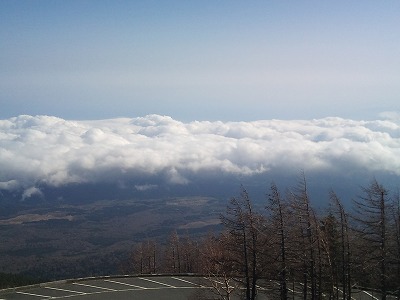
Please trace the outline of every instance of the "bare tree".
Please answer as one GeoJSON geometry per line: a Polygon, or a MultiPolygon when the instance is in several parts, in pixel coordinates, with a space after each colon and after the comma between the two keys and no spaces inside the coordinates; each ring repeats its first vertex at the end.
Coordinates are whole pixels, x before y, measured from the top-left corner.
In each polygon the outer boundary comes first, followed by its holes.
{"type": "Polygon", "coordinates": [[[270,189],[270,193],[268,196],[269,203],[266,207],[268,211],[272,227],[273,228],[272,233],[276,238],[273,243],[278,246],[278,253],[276,259],[279,265],[278,268],[278,275],[280,294],[280,299],[285,300],[288,298],[288,287],[287,285],[288,277],[287,246],[288,230],[286,223],[288,215],[288,209],[284,199],[282,198],[278,188],[275,183],[272,183],[270,189]]]}
{"type": "Polygon", "coordinates": [[[323,252],[325,253],[326,270],[324,270],[324,281],[325,285],[329,285],[329,299],[339,299],[338,287],[339,285],[339,261],[340,249],[338,241],[340,237],[339,238],[338,222],[335,216],[330,212],[329,214],[321,220],[321,239],[323,252]]]}
{"type": "Polygon", "coordinates": [[[179,239],[179,245],[180,253],[181,264],[180,262],[181,267],[181,271],[185,273],[191,273],[200,271],[198,266],[200,253],[199,249],[198,242],[191,239],[188,233],[183,238],[179,239]]]}
{"type": "Polygon", "coordinates": [[[298,235],[298,245],[299,257],[302,257],[301,272],[303,275],[303,298],[307,299],[308,295],[310,294],[312,300],[318,297],[317,263],[319,246],[318,236],[316,227],[315,216],[310,203],[306,179],[304,173],[302,172],[298,185],[294,192],[291,192],[291,203],[294,213],[298,219],[298,225],[297,229],[298,235]],[[310,291],[308,290],[309,286],[310,282],[310,291]]]}
{"type": "Polygon", "coordinates": [[[393,199],[392,213],[393,217],[392,216],[393,222],[393,229],[392,233],[393,237],[393,251],[392,249],[393,257],[393,262],[394,268],[393,277],[394,287],[397,292],[397,299],[400,299],[400,195],[398,190],[393,199]]]}
{"type": "Polygon", "coordinates": [[[165,265],[164,267],[166,272],[171,272],[176,274],[182,272],[182,268],[181,267],[182,263],[181,258],[181,250],[179,237],[176,231],[173,231],[170,235],[168,239],[165,251],[165,265]]]}
{"type": "Polygon", "coordinates": [[[146,240],[136,245],[133,251],[132,256],[134,271],[141,274],[153,274],[157,272],[158,268],[156,264],[158,260],[157,249],[157,245],[154,241],[146,240]]]}
{"type": "Polygon", "coordinates": [[[245,299],[250,300],[254,300],[257,294],[257,281],[260,275],[259,264],[260,253],[259,236],[260,231],[257,227],[262,217],[253,210],[250,198],[246,190],[242,186],[240,196],[232,198],[228,206],[226,215],[221,215],[221,221],[225,226],[226,232],[230,237],[226,239],[229,243],[226,246],[231,253],[230,257],[232,258],[240,275],[239,278],[243,278],[245,290],[245,299]]]}
{"type": "Polygon", "coordinates": [[[232,237],[228,234],[221,233],[219,236],[208,236],[203,245],[204,269],[204,271],[213,288],[213,292],[221,299],[226,300],[230,300],[233,293],[238,290],[239,286],[236,277],[238,276],[238,272],[236,269],[235,257],[232,256],[233,252],[229,250],[226,246],[232,242],[227,240],[232,237]]]}
{"type": "Polygon", "coordinates": [[[338,242],[339,246],[337,250],[337,257],[335,254],[335,261],[337,260],[336,264],[338,268],[338,271],[342,286],[343,286],[342,295],[343,300],[351,300],[351,260],[350,241],[350,237],[348,219],[348,215],[345,210],[341,201],[334,191],[330,191],[330,198],[333,208],[334,213],[337,217],[339,221],[338,224],[339,237],[338,242]]]}
{"type": "Polygon", "coordinates": [[[354,200],[355,210],[353,217],[357,225],[355,229],[358,236],[365,247],[361,257],[364,258],[362,262],[362,267],[369,270],[370,275],[376,275],[379,283],[378,287],[382,295],[382,300],[385,300],[387,295],[387,284],[388,248],[388,211],[389,206],[388,191],[384,186],[379,184],[375,178],[368,187],[362,187],[364,195],[359,197],[359,199],[354,200]]]}

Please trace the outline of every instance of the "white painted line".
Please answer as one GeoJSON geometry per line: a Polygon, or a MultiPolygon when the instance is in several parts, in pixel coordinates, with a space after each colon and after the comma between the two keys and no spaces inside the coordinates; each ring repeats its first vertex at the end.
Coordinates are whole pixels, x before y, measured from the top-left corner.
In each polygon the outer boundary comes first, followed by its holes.
{"type": "Polygon", "coordinates": [[[176,287],[171,285],[160,282],[155,281],[147,278],[143,278],[139,277],[139,279],[145,280],[151,282],[162,285],[173,288],[177,288],[176,287]]]}
{"type": "Polygon", "coordinates": [[[171,278],[182,281],[183,282],[198,286],[203,287],[205,287],[201,285],[196,283],[191,282],[187,280],[182,279],[177,277],[171,277],[171,278]]]}
{"type": "Polygon", "coordinates": [[[119,290],[117,290],[108,288],[102,287],[91,285],[79,283],[72,283],[76,285],[84,286],[92,288],[102,289],[103,290],[113,291],[115,292],[119,290]]]}
{"type": "Polygon", "coordinates": [[[363,292],[370,296],[370,297],[374,299],[378,300],[380,299],[374,296],[370,293],[366,291],[361,291],[363,292]]]}
{"type": "Polygon", "coordinates": [[[17,291],[16,293],[19,294],[27,295],[31,296],[48,298],[52,298],[51,296],[47,296],[43,295],[30,293],[17,291]]]}
{"type": "Polygon", "coordinates": [[[256,285],[256,287],[260,290],[261,290],[265,291],[270,290],[259,285],[256,285]]]}
{"type": "Polygon", "coordinates": [[[137,288],[142,289],[147,289],[147,288],[135,285],[122,282],[111,280],[106,279],[103,281],[114,283],[123,285],[137,288]]]}
{"type": "MultiPolygon", "coordinates": [[[[338,291],[343,294],[344,293],[343,290],[342,290],[337,287],[335,287],[337,291],[338,291]]],[[[356,300],[355,298],[351,296],[351,299],[356,300]]]]}
{"type": "Polygon", "coordinates": [[[73,290],[64,289],[52,287],[47,286],[44,288],[55,290],[67,292],[80,294],[83,295],[88,294],[86,293],[73,290]]]}

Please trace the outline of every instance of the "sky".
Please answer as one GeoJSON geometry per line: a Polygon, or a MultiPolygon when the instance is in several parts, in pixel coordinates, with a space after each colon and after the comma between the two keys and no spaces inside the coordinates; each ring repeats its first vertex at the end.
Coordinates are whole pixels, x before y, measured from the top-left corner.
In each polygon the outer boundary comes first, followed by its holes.
{"type": "Polygon", "coordinates": [[[133,118],[154,114],[165,115],[180,121],[248,121],[272,119],[308,119],[330,117],[339,117],[360,120],[375,120],[383,114],[399,112],[400,78],[400,1],[394,1],[178,1],[108,1],[96,0],[48,1],[0,0],[0,120],[23,115],[48,115],[70,120],[90,120],[122,117],[133,118]]]}

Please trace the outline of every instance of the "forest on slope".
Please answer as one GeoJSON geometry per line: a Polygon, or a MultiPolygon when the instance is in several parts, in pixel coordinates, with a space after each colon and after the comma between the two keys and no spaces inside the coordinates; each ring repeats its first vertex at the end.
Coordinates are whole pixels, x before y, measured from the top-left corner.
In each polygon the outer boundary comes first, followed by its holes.
{"type": "Polygon", "coordinates": [[[329,192],[330,204],[326,211],[317,213],[310,201],[306,180],[304,173],[295,187],[282,193],[275,183],[271,184],[263,209],[255,208],[247,190],[243,186],[239,195],[230,200],[225,213],[220,215],[224,230],[216,233],[211,232],[204,238],[198,239],[172,232],[165,244],[159,245],[155,240],[146,240],[136,245],[124,267],[124,272],[141,274],[164,273],[200,273],[212,278],[217,278],[222,283],[216,288],[221,299],[229,299],[238,288],[244,290],[246,299],[257,299],[257,281],[266,279],[276,281],[279,299],[288,299],[290,286],[295,283],[302,284],[302,299],[319,299],[325,297],[332,299],[351,299],[351,292],[354,287],[361,287],[378,290],[383,300],[390,294],[400,297],[400,200],[398,192],[390,191],[375,179],[367,186],[362,188],[362,195],[353,200],[353,207],[346,209],[334,191],[329,192]]]}

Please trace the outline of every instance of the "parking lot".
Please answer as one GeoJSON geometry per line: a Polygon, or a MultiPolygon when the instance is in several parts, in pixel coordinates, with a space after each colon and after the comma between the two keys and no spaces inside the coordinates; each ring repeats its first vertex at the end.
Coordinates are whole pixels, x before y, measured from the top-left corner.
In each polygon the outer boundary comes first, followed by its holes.
{"type": "MultiPolygon", "coordinates": [[[[0,300],[7,300],[16,299],[20,300],[49,299],[68,299],[75,300],[114,299],[118,300],[133,299],[148,300],[153,299],[196,300],[205,299],[210,300],[219,298],[214,287],[219,286],[221,282],[216,279],[212,279],[196,276],[117,276],[113,277],[90,278],[70,280],[66,280],[4,290],[0,290],[0,300]]],[[[259,280],[257,300],[270,299],[278,297],[278,286],[276,282],[259,280]]],[[[364,290],[354,289],[352,295],[352,299],[357,300],[380,300],[379,293],[364,290]]],[[[289,298],[294,299],[302,299],[302,288],[300,284],[289,288],[289,298]]],[[[238,295],[241,291],[236,288],[236,295],[231,299],[242,299],[238,295]]],[[[388,300],[397,299],[393,296],[387,296],[388,300]]]]}
{"type": "Polygon", "coordinates": [[[0,298],[5,300],[12,299],[28,300],[39,299],[71,299],[75,300],[92,299],[143,299],[174,299],[178,300],[182,299],[217,299],[213,293],[209,280],[201,277],[179,276],[148,276],[144,277],[108,277],[89,279],[60,281],[0,291],[0,298]]]}
{"type": "Polygon", "coordinates": [[[209,300],[214,298],[210,289],[209,281],[200,277],[180,277],[152,276],[150,277],[108,277],[95,279],[73,280],[54,282],[26,287],[5,290],[0,292],[0,298],[5,300],[12,299],[28,300],[39,299],[72,299],[76,300],[91,299],[186,299],[200,299],[205,295],[209,300]]]}

